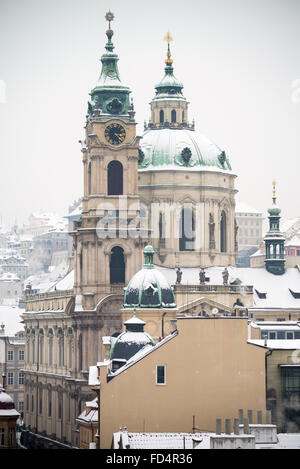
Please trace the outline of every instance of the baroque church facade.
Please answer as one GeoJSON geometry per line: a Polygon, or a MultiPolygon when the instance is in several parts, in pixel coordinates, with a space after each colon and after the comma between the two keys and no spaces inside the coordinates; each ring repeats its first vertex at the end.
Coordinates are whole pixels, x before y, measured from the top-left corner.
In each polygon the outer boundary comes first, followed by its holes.
{"type": "MultiPolygon", "coordinates": [[[[216,265],[223,269],[228,265],[235,265],[236,251],[235,196],[234,177],[227,154],[195,130],[195,124],[188,121],[188,103],[183,94],[183,86],[174,75],[170,46],[171,37],[167,35],[168,48],[163,79],[155,86],[155,95],[151,103],[151,117],[142,137],[136,135],[135,111],[130,96],[130,89],[121,82],[118,67],[118,55],[114,53],[113,32],[110,25],[114,15],[107,13],[109,24],[100,77],[90,94],[85,127],[85,139],[81,142],[84,182],[82,218],[76,221],[72,232],[74,256],[74,285],[68,290],[58,288],[43,294],[26,294],[26,311],[23,315],[26,338],[24,379],[25,387],[24,421],[27,441],[36,447],[54,444],[79,446],[76,419],[82,411],[84,403],[94,398],[88,385],[88,367],[104,358],[102,338],[121,332],[124,318],[122,311],[124,288],[143,265],[143,248],[150,243],[155,251],[154,263],[162,269],[174,272],[174,285],[178,267],[192,268],[196,271],[216,265]]],[[[210,308],[222,302],[227,313],[232,311],[239,297],[238,289],[224,285],[219,296],[216,288],[210,299],[210,308]]],[[[186,291],[179,285],[174,289],[176,302],[182,315],[189,308],[186,301],[186,291]]],[[[202,300],[192,306],[200,311],[207,291],[202,284],[189,300],[202,300]]],[[[151,335],[158,339],[161,334],[161,316],[153,316],[151,335]]],[[[170,331],[174,312],[165,318],[165,334],[170,331]]],[[[251,291],[244,290],[244,305],[251,304],[251,291]]]]}

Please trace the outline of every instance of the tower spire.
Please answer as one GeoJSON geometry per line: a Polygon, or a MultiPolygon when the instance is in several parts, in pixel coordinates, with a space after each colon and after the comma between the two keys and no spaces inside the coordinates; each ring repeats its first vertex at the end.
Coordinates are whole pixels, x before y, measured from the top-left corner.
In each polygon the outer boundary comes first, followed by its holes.
{"type": "Polygon", "coordinates": [[[273,203],[271,208],[268,209],[269,217],[269,230],[265,236],[264,241],[265,242],[266,254],[265,264],[267,271],[277,275],[282,275],[285,271],[284,245],[285,239],[283,235],[280,231],[280,217],[281,209],[277,206],[276,199],[276,181],[273,181],[272,184],[273,188],[272,193],[272,199],[273,203]]]}
{"type": "Polygon", "coordinates": [[[111,116],[111,115],[127,117],[133,120],[134,112],[129,102],[129,97],[130,91],[129,87],[123,84],[120,78],[118,67],[119,56],[113,52],[114,48],[112,37],[114,33],[111,27],[111,23],[114,19],[114,14],[109,10],[104,17],[108,23],[108,28],[106,32],[107,42],[105,45],[105,52],[100,59],[102,64],[101,74],[97,83],[90,93],[91,99],[88,105],[88,111],[87,120],[95,118],[111,116]]]}

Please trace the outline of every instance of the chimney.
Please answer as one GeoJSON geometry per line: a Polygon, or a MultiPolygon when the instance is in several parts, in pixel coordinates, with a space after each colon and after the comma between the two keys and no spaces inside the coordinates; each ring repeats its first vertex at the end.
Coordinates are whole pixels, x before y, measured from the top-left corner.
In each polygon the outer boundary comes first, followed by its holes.
{"type": "Polygon", "coordinates": [[[267,342],[268,336],[266,335],[264,335],[264,346],[267,346],[267,342]]]}
{"type": "Polygon", "coordinates": [[[2,323],[0,327],[1,327],[0,330],[0,336],[4,336],[5,334],[5,325],[2,323]]]}

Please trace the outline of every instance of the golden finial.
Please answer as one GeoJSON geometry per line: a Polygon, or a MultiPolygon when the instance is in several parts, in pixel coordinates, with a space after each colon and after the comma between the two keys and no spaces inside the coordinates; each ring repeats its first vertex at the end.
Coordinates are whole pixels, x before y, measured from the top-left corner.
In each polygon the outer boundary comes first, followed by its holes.
{"type": "Polygon", "coordinates": [[[165,61],[166,65],[172,65],[173,61],[171,58],[170,46],[170,42],[174,40],[173,39],[169,31],[168,31],[164,38],[165,41],[168,42],[167,59],[165,61]]]}
{"type": "Polygon", "coordinates": [[[273,187],[273,199],[276,195],[276,183],[275,179],[272,183],[273,187]]]}
{"type": "Polygon", "coordinates": [[[173,39],[169,31],[168,31],[165,37],[164,36],[164,40],[168,42],[169,44],[173,39]]]}

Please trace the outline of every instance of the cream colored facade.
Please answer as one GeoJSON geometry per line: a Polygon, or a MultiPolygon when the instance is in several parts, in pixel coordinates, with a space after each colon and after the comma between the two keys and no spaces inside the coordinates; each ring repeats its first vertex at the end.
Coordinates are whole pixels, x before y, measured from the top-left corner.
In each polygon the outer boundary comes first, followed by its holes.
{"type": "MultiPolygon", "coordinates": [[[[102,347],[102,338],[120,332],[128,311],[120,311],[123,301],[123,289],[135,273],[141,269],[143,260],[143,248],[150,240],[156,251],[155,263],[174,268],[179,265],[200,267],[235,264],[236,248],[234,211],[235,213],[235,176],[232,172],[212,167],[168,172],[138,169],[141,139],[136,133],[136,123],[132,104],[123,115],[108,114],[94,102],[85,126],[85,139],[82,143],[84,190],[82,205],[82,218],[74,222],[74,228],[72,232],[74,255],[74,288],[66,291],[53,291],[37,295],[28,294],[26,298],[26,311],[23,316],[26,335],[25,392],[25,425],[34,439],[34,433],[45,436],[45,445],[48,438],[73,446],[79,446],[79,434],[76,419],[82,411],[83,403],[93,397],[88,386],[88,372],[89,366],[104,358],[102,347]],[[195,249],[191,251],[180,251],[178,234],[179,220],[174,218],[170,226],[170,236],[164,242],[156,236],[159,220],[152,205],[157,203],[161,205],[191,204],[195,218],[195,249]],[[124,254],[124,279],[119,282],[111,281],[113,253],[116,248],[124,254]],[[122,168],[122,191],[117,195],[109,192],[110,169],[116,161],[122,168]],[[116,145],[108,140],[106,134],[108,127],[114,125],[121,127],[125,134],[124,140],[116,145]],[[146,206],[154,225],[145,227],[140,219],[142,203],[146,206]],[[220,228],[222,213],[226,217],[225,234],[226,248],[221,252],[220,228]],[[214,225],[214,244],[211,236],[209,223],[212,218],[214,225]],[[138,223],[132,230],[129,223],[136,219],[138,223]],[[129,221],[125,227],[122,221],[125,214],[129,221]]],[[[157,338],[167,335],[172,329],[172,322],[178,312],[199,315],[205,310],[209,316],[215,307],[226,314],[234,314],[234,305],[241,293],[232,286],[180,286],[175,288],[175,298],[179,309],[171,311],[162,319],[163,310],[149,310],[139,314],[147,323],[150,334],[157,338]]],[[[178,124],[183,124],[187,116],[188,108],[186,102],[178,102],[178,124]]],[[[170,102],[156,103],[152,107],[154,123],[158,117],[157,111],[163,106],[167,117],[170,110],[170,102]]],[[[251,286],[244,294],[244,307],[251,306],[251,286]]],[[[249,396],[249,403],[255,411],[256,402],[249,396]]],[[[187,428],[187,416],[183,421],[183,426],[187,428]]],[[[203,425],[210,421],[205,417],[203,425]]]]}
{"type": "Polygon", "coordinates": [[[107,364],[99,364],[100,398],[100,448],[110,448],[113,433],[126,426],[129,432],[192,432],[193,422],[200,431],[215,431],[216,418],[236,418],[240,409],[258,411],[265,411],[265,349],[247,344],[247,318],[213,318],[177,317],[178,333],[126,368],[107,382],[107,364]],[[156,384],[156,365],[164,365],[166,381],[161,385],[156,384]]]}
{"type": "Polygon", "coordinates": [[[236,254],[235,247],[235,205],[234,196],[237,191],[234,187],[235,175],[210,171],[171,171],[167,169],[158,171],[152,170],[139,170],[139,191],[142,203],[148,207],[151,220],[156,220],[151,228],[156,236],[151,238],[151,242],[158,255],[157,261],[159,265],[174,268],[178,266],[187,267],[218,265],[235,265],[236,254]],[[195,222],[195,249],[193,253],[179,250],[179,234],[180,210],[185,204],[193,210],[195,222]],[[226,252],[221,252],[220,245],[220,226],[221,214],[224,210],[226,214],[227,224],[227,243],[226,252]],[[168,235],[163,244],[158,235],[159,213],[163,213],[167,219],[166,224],[168,235]],[[209,227],[209,218],[211,213],[214,214],[214,219],[216,223],[215,234],[215,248],[210,248],[209,227]],[[178,211],[174,213],[174,207],[178,206],[178,211]]]}

